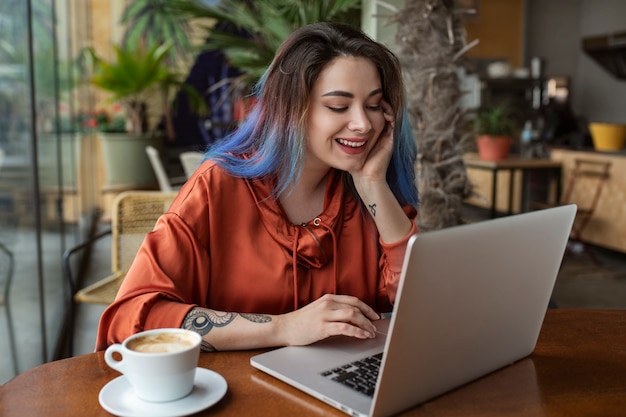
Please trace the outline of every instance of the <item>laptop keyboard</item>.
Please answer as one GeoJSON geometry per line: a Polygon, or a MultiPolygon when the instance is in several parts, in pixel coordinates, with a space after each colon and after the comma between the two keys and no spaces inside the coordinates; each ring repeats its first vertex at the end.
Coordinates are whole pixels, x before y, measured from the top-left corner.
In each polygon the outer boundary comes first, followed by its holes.
{"type": "Polygon", "coordinates": [[[360,392],[368,396],[373,396],[383,353],[376,354],[323,372],[322,371],[321,375],[360,392]]]}

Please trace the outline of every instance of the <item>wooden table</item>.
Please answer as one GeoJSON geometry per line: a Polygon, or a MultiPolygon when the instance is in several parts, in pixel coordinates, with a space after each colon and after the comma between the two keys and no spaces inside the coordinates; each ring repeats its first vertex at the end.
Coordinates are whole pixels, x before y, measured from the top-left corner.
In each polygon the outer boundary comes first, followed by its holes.
{"type": "MultiPolygon", "coordinates": [[[[626,412],[626,311],[614,310],[555,309],[548,311],[536,350],[533,355],[512,365],[406,412],[406,416],[582,416],[623,416],[626,412]]],[[[94,353],[38,366],[22,374],[0,387],[0,415],[4,417],[54,416],[106,416],[110,415],[98,404],[98,393],[105,384],[119,375],[105,364],[102,353],[94,353]]],[[[229,385],[227,394],[218,404],[198,414],[202,416],[345,416],[344,414],[253,368],[249,363],[249,358],[258,351],[201,354],[200,365],[212,369],[225,377],[229,385]]]]}
{"type": "Polygon", "coordinates": [[[488,161],[480,159],[477,153],[468,153],[464,155],[464,163],[469,168],[479,169],[491,171],[492,175],[491,192],[491,218],[496,217],[497,193],[497,179],[499,171],[509,171],[508,210],[508,215],[512,215],[513,209],[514,178],[513,171],[521,171],[522,175],[521,194],[523,211],[523,200],[527,193],[527,176],[529,171],[535,171],[539,170],[548,172],[556,185],[556,195],[554,203],[558,202],[561,192],[561,173],[562,167],[560,162],[547,159],[540,159],[526,158],[511,156],[503,160],[495,161],[488,161]]]}

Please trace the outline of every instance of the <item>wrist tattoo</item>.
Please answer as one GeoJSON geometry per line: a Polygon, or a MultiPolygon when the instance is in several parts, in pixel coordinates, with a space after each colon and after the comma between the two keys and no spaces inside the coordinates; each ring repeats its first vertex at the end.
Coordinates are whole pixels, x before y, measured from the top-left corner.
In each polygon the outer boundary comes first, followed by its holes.
{"type": "Polygon", "coordinates": [[[376,204],[369,204],[368,207],[371,214],[374,218],[376,215],[376,204]]]}

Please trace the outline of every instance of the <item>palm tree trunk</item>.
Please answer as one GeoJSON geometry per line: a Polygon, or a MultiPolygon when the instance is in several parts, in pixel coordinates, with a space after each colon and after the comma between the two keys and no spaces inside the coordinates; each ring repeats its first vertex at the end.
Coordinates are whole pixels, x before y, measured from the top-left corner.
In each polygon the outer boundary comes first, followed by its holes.
{"type": "Polygon", "coordinates": [[[402,63],[408,99],[410,122],[418,144],[417,173],[417,184],[420,196],[418,224],[422,231],[438,229],[460,224],[462,203],[471,191],[463,158],[465,142],[472,137],[468,128],[467,115],[459,106],[460,90],[458,74],[458,55],[465,45],[464,30],[459,14],[454,12],[454,0],[406,0],[404,8],[391,19],[397,23],[396,41],[399,47],[398,57],[402,63]]]}

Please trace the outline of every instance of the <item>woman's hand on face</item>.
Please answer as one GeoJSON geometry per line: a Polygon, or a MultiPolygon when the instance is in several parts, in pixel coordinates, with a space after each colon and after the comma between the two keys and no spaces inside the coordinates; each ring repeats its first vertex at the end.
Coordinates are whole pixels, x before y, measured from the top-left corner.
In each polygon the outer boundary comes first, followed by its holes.
{"type": "Polygon", "coordinates": [[[381,181],[386,182],[386,177],[387,169],[391,160],[393,149],[393,134],[395,127],[395,121],[391,106],[386,101],[382,100],[381,105],[383,116],[385,120],[385,126],[379,136],[375,145],[371,150],[363,166],[358,170],[350,172],[356,184],[360,182],[364,183],[369,182],[376,182],[381,181]]]}
{"type": "Polygon", "coordinates": [[[378,313],[354,296],[326,294],[308,305],[293,312],[285,314],[281,317],[283,322],[281,328],[289,345],[307,345],[334,335],[344,335],[364,339],[375,337],[375,327],[371,321],[379,319],[378,313]]]}

